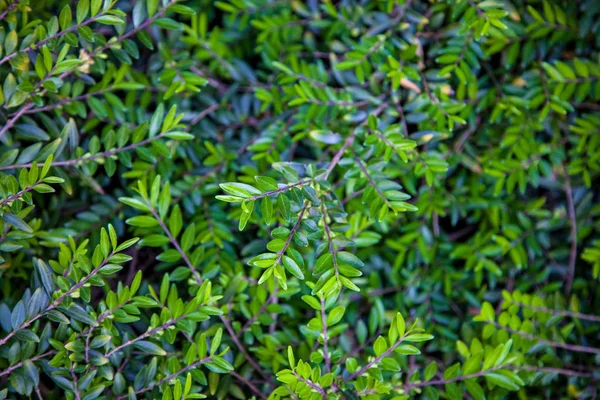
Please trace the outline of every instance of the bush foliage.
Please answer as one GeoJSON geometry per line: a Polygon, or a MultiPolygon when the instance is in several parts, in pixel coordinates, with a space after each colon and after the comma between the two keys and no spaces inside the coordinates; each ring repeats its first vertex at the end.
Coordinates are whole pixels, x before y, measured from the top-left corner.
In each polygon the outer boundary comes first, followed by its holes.
{"type": "Polygon", "coordinates": [[[598,188],[600,173],[600,4],[595,0],[446,0],[442,1],[362,0],[0,0],[0,398],[78,399],[409,399],[521,399],[596,398],[600,383],[600,212],[598,188]]]}

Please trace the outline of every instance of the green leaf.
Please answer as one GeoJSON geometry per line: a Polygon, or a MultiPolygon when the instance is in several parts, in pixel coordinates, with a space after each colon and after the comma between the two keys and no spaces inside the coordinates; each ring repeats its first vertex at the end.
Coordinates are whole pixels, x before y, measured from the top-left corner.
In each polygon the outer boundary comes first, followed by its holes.
{"type": "Polygon", "coordinates": [[[330,326],[337,324],[343,317],[345,312],[345,307],[341,306],[340,306],[333,308],[329,313],[329,314],[327,318],[327,325],[330,326]]]}
{"type": "Polygon", "coordinates": [[[13,214],[7,212],[5,213],[4,213],[2,217],[5,222],[11,225],[17,229],[30,233],[33,232],[32,228],[24,221],[20,218],[13,214]]]}
{"type": "Polygon", "coordinates": [[[84,20],[87,15],[89,8],[89,0],[78,0],[76,11],[76,16],[77,24],[79,24],[84,20]]]}
{"type": "Polygon", "coordinates": [[[210,353],[208,354],[213,355],[214,355],[218,349],[220,345],[222,336],[222,330],[223,329],[219,328],[216,333],[211,342],[210,353]]]}
{"type": "Polygon", "coordinates": [[[428,334],[410,334],[404,338],[405,343],[406,342],[420,342],[432,340],[435,336],[428,334]]]}
{"type": "Polygon", "coordinates": [[[397,330],[400,337],[404,336],[404,335],[406,331],[406,324],[403,316],[399,313],[396,314],[396,320],[395,318],[397,330]]]}
{"type": "Polygon", "coordinates": [[[380,356],[381,355],[388,349],[388,345],[387,342],[384,337],[380,336],[376,339],[376,340],[374,344],[374,351],[376,356],[380,356]]]}
{"type": "Polygon", "coordinates": [[[163,356],[167,354],[167,352],[159,346],[156,344],[149,341],[141,340],[134,343],[134,347],[144,352],[149,353],[155,355],[163,356]]]}
{"type": "Polygon", "coordinates": [[[364,263],[353,254],[345,251],[340,251],[336,253],[336,255],[338,262],[342,262],[350,265],[357,268],[364,267],[364,263]]]}
{"type": "Polygon", "coordinates": [[[67,309],[62,309],[62,312],[68,316],[76,320],[84,323],[90,325],[94,326],[98,324],[95,319],[91,317],[89,313],[82,308],[78,306],[73,306],[67,309]]]}
{"type": "Polygon", "coordinates": [[[158,221],[155,219],[151,217],[147,216],[138,216],[127,219],[125,222],[129,225],[146,228],[153,227],[158,225],[158,221]]]}
{"type": "Polygon", "coordinates": [[[125,24],[123,20],[117,16],[111,15],[104,15],[99,17],[95,20],[96,22],[108,25],[118,25],[125,24]]]}
{"type": "Polygon", "coordinates": [[[269,226],[272,224],[273,220],[272,221],[273,215],[273,204],[271,199],[267,197],[266,197],[261,200],[261,211],[263,218],[264,221],[267,226],[269,226]]]}
{"type": "Polygon", "coordinates": [[[305,302],[315,310],[319,311],[321,310],[321,306],[319,301],[313,297],[308,295],[304,295],[303,297],[302,295],[302,300],[305,302]]]}
{"type": "Polygon", "coordinates": [[[241,183],[231,182],[229,183],[224,183],[219,185],[223,191],[233,196],[239,197],[246,198],[250,197],[254,195],[259,195],[262,193],[252,186],[241,183]]]}
{"type": "Polygon", "coordinates": [[[298,265],[293,259],[289,257],[284,255],[282,258],[283,266],[284,264],[285,269],[297,278],[302,280],[304,279],[304,275],[301,269],[298,265]]]}
{"type": "Polygon", "coordinates": [[[71,10],[69,5],[67,3],[62,9],[60,13],[59,20],[60,26],[62,30],[66,30],[70,25],[72,21],[72,15],[71,10]]]}
{"type": "Polygon", "coordinates": [[[173,237],[178,237],[179,234],[183,226],[183,221],[180,208],[177,204],[172,210],[169,220],[169,231],[173,237]]]}
{"type": "Polygon", "coordinates": [[[242,203],[242,211],[239,222],[238,228],[241,232],[244,229],[252,214],[254,206],[255,201],[251,201],[247,203],[242,203]]]}
{"type": "Polygon", "coordinates": [[[484,374],[486,379],[489,383],[494,384],[500,387],[508,390],[515,391],[519,390],[519,386],[512,381],[507,377],[498,373],[492,372],[484,374]]]}

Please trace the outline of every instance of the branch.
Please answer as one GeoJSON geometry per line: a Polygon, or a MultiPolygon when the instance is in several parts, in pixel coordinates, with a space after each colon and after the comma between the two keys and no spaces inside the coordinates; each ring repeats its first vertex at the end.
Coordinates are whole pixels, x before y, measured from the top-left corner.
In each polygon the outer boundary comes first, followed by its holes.
{"type": "Polygon", "coordinates": [[[273,191],[266,192],[262,194],[254,196],[244,199],[246,201],[252,201],[263,198],[269,196],[273,196],[291,189],[295,187],[302,186],[312,183],[312,179],[306,179],[283,187],[273,191]]]}
{"type": "Polygon", "coordinates": [[[323,399],[327,399],[327,395],[323,388],[308,380],[303,378],[294,371],[293,372],[294,376],[300,381],[304,383],[310,387],[315,390],[321,395],[323,399]]]}
{"type": "Polygon", "coordinates": [[[489,373],[502,369],[530,371],[535,372],[555,373],[558,374],[576,377],[590,377],[594,374],[587,372],[582,372],[558,368],[529,366],[504,366],[500,365],[486,370],[475,373],[448,379],[444,379],[422,382],[408,383],[395,388],[400,389],[407,389],[424,387],[429,386],[438,386],[484,376],[489,373]]]}
{"type": "MultiPolygon", "coordinates": [[[[307,202],[302,209],[296,222],[292,228],[284,245],[282,249],[278,254],[278,257],[274,264],[280,263],[283,256],[285,252],[289,246],[294,235],[296,231],[297,231],[302,220],[303,215],[309,206],[309,203],[307,202]]],[[[269,297],[261,306],[259,310],[242,328],[238,334],[238,337],[242,335],[254,322],[262,312],[264,312],[268,305],[276,300],[279,287],[277,284],[275,288],[269,297]]]]}
{"type": "Polygon", "coordinates": [[[165,323],[157,327],[145,332],[145,333],[118,346],[106,353],[104,357],[109,358],[113,354],[118,351],[148,337],[153,335],[174,325],[179,321],[187,317],[189,315],[185,314],[173,319],[171,319],[165,323]]]}
{"type": "Polygon", "coordinates": [[[566,316],[574,318],[596,322],[600,322],[600,316],[585,314],[577,312],[566,310],[560,310],[543,307],[528,305],[512,300],[516,304],[522,307],[531,309],[536,311],[545,312],[549,313],[556,316],[566,316]]]}
{"type": "MultiPolygon", "coordinates": [[[[112,87],[108,87],[103,89],[100,89],[94,92],[88,93],[75,97],[67,97],[62,99],[55,103],[38,108],[29,109],[23,114],[32,114],[40,112],[50,111],[54,109],[62,106],[72,102],[84,100],[95,96],[114,91],[119,90],[112,87]]],[[[154,88],[145,88],[139,90],[151,90],[154,88]]],[[[13,116],[17,113],[13,113],[8,116],[13,116]]],[[[136,90],[134,89],[126,89],[129,90],[136,90]]]]}
{"type": "Polygon", "coordinates": [[[331,237],[331,232],[327,220],[328,215],[327,214],[324,199],[321,202],[321,211],[323,215],[324,230],[326,234],[329,247],[329,252],[332,256],[332,261],[334,268],[335,274],[339,282],[339,270],[337,260],[336,250],[331,237]]]}
{"type": "MultiPolygon", "coordinates": [[[[331,161],[324,176],[324,179],[327,180],[333,169],[337,166],[341,159],[346,149],[352,145],[355,139],[357,131],[354,131],[344,142],[344,143],[338,152],[334,156],[331,161]]],[[[388,102],[384,102],[374,111],[373,111],[372,115],[376,116],[380,115],[383,111],[389,104],[388,102]]],[[[367,117],[360,125],[365,125],[368,121],[367,117]]]]}
{"type": "MultiPolygon", "coordinates": [[[[70,160],[52,162],[51,167],[65,166],[73,166],[85,162],[93,161],[100,158],[110,157],[119,153],[132,150],[136,148],[165,137],[162,133],[153,137],[148,138],[121,148],[116,148],[92,155],[86,155],[70,160]]],[[[27,163],[25,164],[19,164],[4,166],[0,167],[0,170],[5,170],[21,168],[30,168],[35,163],[27,163]]],[[[43,166],[43,163],[37,163],[38,166],[43,166]]]]}
{"type": "Polygon", "coordinates": [[[357,157],[355,153],[353,153],[354,158],[357,163],[362,171],[365,175],[369,183],[388,207],[388,208],[392,208],[392,207],[388,200],[383,194],[381,190],[373,179],[369,173],[367,169],[363,164],[361,160],[357,157]]]}
{"type": "MultiPolygon", "coordinates": [[[[100,17],[104,15],[109,10],[99,12],[99,13],[93,17],[81,23],[75,25],[63,31],[57,32],[56,34],[49,36],[42,40],[36,43],[32,43],[31,45],[26,48],[13,53],[7,55],[0,60],[0,65],[8,61],[16,56],[21,53],[37,49],[44,45],[50,41],[61,37],[80,28],[80,27],[88,25],[96,21],[100,17]]],[[[21,0],[19,0],[12,4],[16,4],[21,0]]]]}
{"type": "Polygon", "coordinates": [[[8,14],[14,10],[22,0],[16,0],[11,4],[1,13],[0,14],[0,21],[4,20],[8,14]]]}
{"type": "Polygon", "coordinates": [[[576,352],[580,352],[594,354],[600,354],[600,349],[596,348],[570,344],[554,342],[549,340],[544,339],[528,333],[512,329],[508,327],[500,325],[498,322],[493,321],[489,321],[486,323],[490,323],[501,329],[502,329],[510,333],[518,335],[527,339],[537,341],[538,344],[548,345],[549,346],[576,352]]]}
{"type": "Polygon", "coordinates": [[[36,182],[35,184],[12,195],[0,201],[0,206],[2,206],[11,202],[12,201],[19,199],[26,193],[34,189],[39,183],[40,182],[36,182]]]}
{"type": "MultiPolygon", "coordinates": [[[[219,317],[226,328],[232,340],[241,352],[245,355],[247,360],[265,380],[267,380],[272,387],[274,387],[273,383],[269,376],[265,373],[255,360],[251,356],[239,340],[229,320],[227,320],[222,314],[219,317]]],[[[199,274],[177,241],[173,236],[154,208],[147,204],[153,215],[157,220],[159,224],[173,245],[180,254],[186,264],[190,269],[194,275],[198,285],[202,285],[202,280],[199,274]]]]}
{"type": "MultiPolygon", "coordinates": [[[[135,394],[143,393],[151,390],[158,386],[162,385],[163,383],[167,382],[188,371],[194,369],[207,362],[211,361],[211,357],[207,357],[187,366],[180,370],[172,374],[165,377],[159,381],[155,384],[149,386],[135,391],[135,394]]],[[[121,400],[126,398],[130,395],[122,395],[116,398],[116,400],[121,400]]]]}
{"type": "Polygon", "coordinates": [[[480,9],[480,7],[471,0],[467,0],[470,5],[474,8],[479,16],[484,18],[489,21],[489,17],[480,9]]]}
{"type": "MultiPolygon", "coordinates": [[[[168,4],[151,17],[135,28],[114,40],[109,42],[90,53],[89,57],[93,58],[107,49],[121,42],[140,31],[146,28],[156,20],[162,16],[171,5],[175,4],[177,0],[170,0],[168,4]]],[[[5,125],[0,131],[0,138],[2,138],[7,131],[13,127],[20,117],[33,107],[34,103],[30,98],[29,100],[5,125]]],[[[65,78],[75,71],[75,67],[68,70],[59,75],[59,79],[64,79],[65,78]]],[[[47,92],[46,88],[40,92],[39,96],[42,97],[47,92]]]]}
{"type": "Polygon", "coordinates": [[[355,139],[355,133],[353,133],[345,140],[343,145],[337,153],[335,154],[330,163],[325,174],[324,179],[327,180],[330,174],[340,161],[346,149],[352,145],[355,139]]]}
{"type": "Polygon", "coordinates": [[[0,340],[0,346],[4,345],[7,341],[19,331],[28,327],[34,322],[42,317],[44,313],[50,311],[59,306],[66,297],[68,297],[80,288],[86,284],[88,280],[96,274],[101,268],[105,266],[108,261],[115,253],[111,252],[102,262],[98,267],[93,270],[79,282],[66,292],[62,295],[57,298],[49,307],[44,310],[39,312],[31,319],[23,323],[17,328],[11,332],[5,337],[0,340]]]}
{"type": "Polygon", "coordinates": [[[20,362],[11,366],[5,370],[1,372],[0,373],[0,377],[10,374],[10,373],[19,368],[27,361],[29,361],[34,362],[47,356],[56,353],[56,351],[55,350],[51,350],[27,360],[20,361],[20,362]]]}
{"type": "Polygon", "coordinates": [[[566,193],[568,215],[570,226],[570,235],[571,245],[569,257],[569,268],[566,280],[565,290],[566,296],[570,294],[573,283],[575,272],[577,253],[577,230],[576,213],[574,204],[573,195],[570,179],[567,170],[564,168],[565,178],[565,195],[566,193]]]}
{"type": "Polygon", "coordinates": [[[162,229],[169,239],[172,244],[181,256],[184,261],[194,276],[196,282],[200,287],[202,284],[202,279],[200,275],[196,269],[193,265],[186,253],[184,252],[176,238],[172,234],[162,219],[158,214],[156,210],[152,207],[150,203],[146,202],[147,207],[149,208],[152,214],[159,224],[162,229]]]}
{"type": "Polygon", "coordinates": [[[321,311],[320,309],[321,316],[322,330],[324,345],[324,357],[326,368],[326,372],[331,372],[331,363],[329,355],[328,345],[327,322],[325,312],[325,303],[324,296],[320,296],[321,311]]]}
{"type": "Polygon", "coordinates": [[[266,381],[273,390],[275,388],[275,384],[274,384],[271,376],[267,375],[257,362],[253,359],[241,342],[239,340],[229,320],[225,317],[221,315],[220,318],[227,330],[229,335],[236,346],[244,355],[246,359],[251,365],[266,381]]]}
{"type": "Polygon", "coordinates": [[[251,389],[251,391],[261,398],[263,399],[267,399],[267,396],[263,393],[249,380],[245,378],[236,372],[234,371],[230,371],[230,375],[234,376],[234,377],[247,386],[251,389]]]}
{"type": "Polygon", "coordinates": [[[408,334],[406,333],[401,337],[400,337],[396,343],[395,343],[380,355],[366,365],[358,371],[352,374],[347,378],[343,381],[348,382],[360,376],[364,373],[374,365],[378,363],[384,358],[394,351],[394,349],[400,345],[408,334]]]}

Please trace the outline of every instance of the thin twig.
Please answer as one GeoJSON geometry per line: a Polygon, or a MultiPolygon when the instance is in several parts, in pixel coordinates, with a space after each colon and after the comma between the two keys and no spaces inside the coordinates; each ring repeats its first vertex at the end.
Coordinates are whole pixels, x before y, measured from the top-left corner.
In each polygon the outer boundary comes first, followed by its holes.
{"type": "Polygon", "coordinates": [[[394,351],[404,340],[407,335],[406,333],[399,338],[396,342],[381,354],[359,370],[352,374],[343,381],[348,382],[353,380],[363,374],[374,365],[379,363],[382,359],[386,357],[394,351]]]}
{"type": "MultiPolygon", "coordinates": [[[[170,0],[169,3],[155,14],[137,27],[114,40],[108,42],[90,53],[89,58],[92,59],[100,53],[125,40],[140,31],[145,29],[164,14],[170,6],[176,3],[176,0],[170,0]]],[[[5,125],[0,131],[0,138],[2,138],[14,125],[19,119],[23,115],[34,106],[34,102],[30,98],[27,103],[20,108],[17,112],[5,125]]],[[[64,79],[76,70],[76,68],[72,68],[59,75],[59,79],[64,79]]],[[[40,97],[47,93],[47,89],[45,89],[40,92],[40,97]]],[[[38,86],[43,83],[43,80],[39,82],[38,86]]]]}
{"type": "Polygon", "coordinates": [[[8,14],[14,10],[22,0],[16,0],[8,6],[1,14],[0,12],[0,21],[4,20],[8,14]]]}
{"type": "Polygon", "coordinates": [[[537,311],[549,313],[555,316],[568,316],[573,318],[580,319],[597,322],[600,322],[600,316],[585,314],[577,312],[566,310],[550,309],[550,308],[528,305],[513,300],[513,302],[519,305],[519,306],[531,309],[537,311]]]}
{"type": "Polygon", "coordinates": [[[245,385],[249,387],[251,391],[261,398],[266,400],[267,396],[263,393],[249,380],[234,371],[230,371],[230,375],[234,376],[237,379],[245,385]]]}
{"type": "Polygon", "coordinates": [[[325,309],[325,303],[324,296],[321,295],[320,297],[321,311],[320,309],[321,318],[322,330],[324,346],[324,357],[326,369],[326,373],[331,371],[331,363],[328,348],[327,320],[325,309]]]}
{"type": "MultiPolygon", "coordinates": [[[[99,18],[106,14],[107,10],[106,10],[99,13],[93,17],[87,20],[82,22],[62,31],[58,32],[53,35],[49,36],[42,40],[36,43],[31,44],[30,46],[26,48],[7,55],[0,60],[0,65],[13,58],[19,54],[25,52],[41,48],[45,44],[50,41],[61,37],[67,34],[76,30],[81,27],[91,24],[99,18]]],[[[16,5],[20,0],[15,2],[16,5]]]]}
{"type": "Polygon", "coordinates": [[[21,361],[11,366],[5,370],[1,372],[0,373],[0,377],[10,374],[13,371],[21,367],[26,361],[30,361],[33,362],[43,358],[49,355],[56,353],[56,351],[55,350],[51,350],[44,353],[31,358],[31,359],[21,361]]]}
{"type": "MultiPolygon", "coordinates": [[[[207,357],[187,366],[176,372],[165,377],[156,383],[136,391],[135,390],[135,394],[140,394],[151,390],[158,386],[160,386],[165,383],[188,371],[196,368],[203,364],[211,361],[211,357],[207,357]]],[[[120,400],[124,399],[128,397],[128,395],[122,395],[118,397],[117,396],[116,400],[120,400]]]]}
{"type": "Polygon", "coordinates": [[[23,323],[5,337],[0,340],[0,346],[4,345],[11,337],[21,330],[26,328],[39,319],[43,316],[43,314],[54,309],[60,305],[64,299],[68,297],[87,283],[87,281],[97,274],[107,263],[108,261],[115,253],[113,252],[108,255],[102,262],[99,266],[94,269],[80,281],[76,284],[70,289],[62,295],[57,298],[52,304],[45,309],[37,313],[34,317],[27,321],[23,323]]]}
{"type": "Polygon", "coordinates": [[[560,343],[544,339],[528,333],[512,329],[512,328],[502,325],[497,322],[493,321],[487,322],[494,325],[498,328],[502,329],[512,334],[515,334],[530,340],[533,340],[540,344],[571,351],[575,352],[579,352],[593,354],[600,354],[600,349],[598,348],[562,343],[560,343]]]}
{"type": "MultiPolygon", "coordinates": [[[[113,156],[122,152],[129,151],[165,137],[162,133],[158,135],[154,136],[132,144],[119,148],[114,148],[106,151],[91,155],[86,155],[70,160],[52,162],[51,167],[63,166],[73,166],[79,163],[93,161],[97,159],[113,156]]],[[[5,170],[21,168],[30,168],[35,163],[26,163],[22,164],[17,164],[0,167],[0,170],[5,170]]],[[[40,167],[45,164],[39,162],[36,164],[40,167]]]]}
{"type": "Polygon", "coordinates": [[[157,327],[145,332],[141,335],[129,340],[114,348],[105,354],[105,358],[109,358],[113,354],[118,351],[131,345],[139,341],[149,337],[174,325],[179,321],[187,317],[189,315],[185,314],[173,319],[172,319],[157,327]]]}
{"type": "Polygon", "coordinates": [[[592,373],[582,372],[569,370],[558,368],[545,367],[527,366],[506,366],[500,365],[486,370],[471,374],[456,377],[449,379],[443,379],[421,382],[408,383],[400,386],[395,387],[395,389],[407,389],[424,387],[429,386],[440,386],[473,378],[481,377],[493,372],[504,369],[515,370],[520,370],[536,372],[554,373],[564,375],[578,377],[588,377],[592,376],[592,373]]]}
{"type": "Polygon", "coordinates": [[[567,208],[570,227],[570,236],[571,244],[569,258],[569,267],[566,279],[565,292],[569,296],[574,281],[577,253],[577,230],[576,213],[574,204],[573,193],[569,176],[565,167],[564,171],[565,179],[565,188],[564,186],[567,202],[567,208]]]}
{"type": "Polygon", "coordinates": [[[162,229],[169,239],[172,244],[181,256],[185,263],[187,265],[194,277],[198,286],[202,286],[202,279],[200,275],[194,266],[185,252],[181,247],[178,242],[164,222],[154,207],[153,207],[147,202],[146,204],[152,214],[159,224],[162,229]]]}

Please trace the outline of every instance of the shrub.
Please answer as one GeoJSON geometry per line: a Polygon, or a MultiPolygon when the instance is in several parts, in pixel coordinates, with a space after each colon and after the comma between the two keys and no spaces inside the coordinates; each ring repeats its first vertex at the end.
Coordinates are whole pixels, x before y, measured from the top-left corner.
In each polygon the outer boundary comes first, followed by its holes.
{"type": "Polygon", "coordinates": [[[134,399],[255,398],[285,399],[596,398],[600,376],[600,258],[598,188],[600,172],[600,9],[598,1],[451,0],[440,2],[411,1],[121,0],[0,0],[0,280],[0,398],[134,399]]]}

